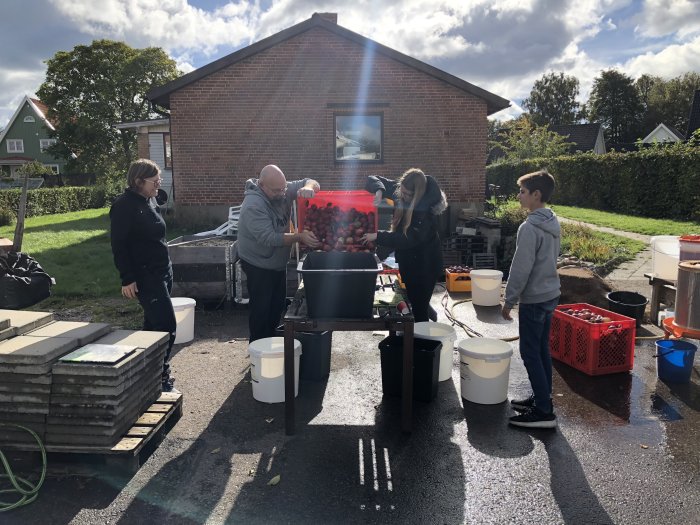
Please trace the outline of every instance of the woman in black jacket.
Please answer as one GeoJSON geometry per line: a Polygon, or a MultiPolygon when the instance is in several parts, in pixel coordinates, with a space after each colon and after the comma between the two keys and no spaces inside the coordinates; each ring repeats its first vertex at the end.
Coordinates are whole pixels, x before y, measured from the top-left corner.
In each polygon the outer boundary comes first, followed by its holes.
{"type": "Polygon", "coordinates": [[[444,194],[433,177],[425,175],[420,169],[410,168],[397,181],[377,176],[369,176],[365,190],[375,194],[375,202],[379,202],[385,194],[395,199],[395,208],[390,230],[364,234],[363,242],[373,242],[394,249],[401,277],[406,286],[406,290],[416,322],[437,320],[437,312],[431,307],[430,302],[435,284],[443,269],[441,245],[438,233],[438,217],[447,207],[447,202],[444,194]]]}
{"type": "Polygon", "coordinates": [[[166,225],[155,199],[162,181],[158,165],[148,159],[139,159],[132,163],[127,174],[128,187],[114,202],[109,213],[111,224],[110,236],[114,262],[120,274],[123,296],[129,299],[137,298],[144,312],[143,330],[168,332],[170,336],[162,373],[162,390],[168,392],[178,392],[173,386],[174,381],[170,376],[169,358],[176,334],[177,323],[170,296],[173,280],[172,267],[165,238],[166,225]]]}

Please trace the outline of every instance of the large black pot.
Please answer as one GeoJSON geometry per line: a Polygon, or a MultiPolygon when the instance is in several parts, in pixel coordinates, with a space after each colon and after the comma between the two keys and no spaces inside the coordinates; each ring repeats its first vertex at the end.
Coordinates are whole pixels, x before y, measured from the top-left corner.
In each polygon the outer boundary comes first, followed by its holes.
{"type": "Polygon", "coordinates": [[[609,309],[614,312],[623,315],[634,318],[637,326],[641,326],[643,320],[646,307],[648,303],[648,299],[639,293],[626,291],[615,291],[607,294],[609,309]]]}

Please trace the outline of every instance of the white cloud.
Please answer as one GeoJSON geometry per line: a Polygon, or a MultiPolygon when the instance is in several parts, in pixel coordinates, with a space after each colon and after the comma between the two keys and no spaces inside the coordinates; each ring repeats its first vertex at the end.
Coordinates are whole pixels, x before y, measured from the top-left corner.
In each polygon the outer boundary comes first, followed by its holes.
{"type": "Polygon", "coordinates": [[[668,79],[693,71],[700,72],[700,35],[689,42],[682,44],[668,46],[658,53],[648,52],[630,60],[622,66],[626,73],[635,78],[645,73],[650,73],[668,79]]]}
{"type": "Polygon", "coordinates": [[[642,11],[636,19],[638,23],[636,31],[643,36],[650,37],[658,37],[673,34],[683,38],[700,31],[700,3],[696,0],[645,0],[642,11]]]}
{"type": "Polygon", "coordinates": [[[101,0],[98,10],[92,0],[50,0],[60,13],[74,23],[79,31],[97,37],[124,40],[134,47],[158,46],[172,52],[193,49],[204,55],[212,55],[222,46],[238,47],[249,43],[256,27],[257,8],[247,2],[230,2],[213,12],[208,12],[189,5],[186,0],[101,0]]]}

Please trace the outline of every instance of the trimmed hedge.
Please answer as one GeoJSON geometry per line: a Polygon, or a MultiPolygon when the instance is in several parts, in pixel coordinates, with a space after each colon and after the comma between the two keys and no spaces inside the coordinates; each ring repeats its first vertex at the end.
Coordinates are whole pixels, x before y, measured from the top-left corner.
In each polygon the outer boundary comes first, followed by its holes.
{"type": "MultiPolygon", "coordinates": [[[[105,188],[101,186],[93,186],[89,187],[73,187],[41,188],[27,191],[27,204],[26,217],[77,211],[94,208],[100,208],[109,205],[108,198],[105,188]]],[[[17,213],[21,194],[21,189],[10,189],[0,191],[0,208],[7,208],[17,213]]]]}
{"type": "Polygon", "coordinates": [[[501,163],[488,166],[486,173],[487,182],[501,187],[501,192],[510,195],[516,194],[518,190],[516,181],[523,174],[545,168],[555,177],[557,187],[551,203],[646,217],[685,220],[700,220],[700,148],[677,150],[669,148],[649,148],[638,152],[624,153],[613,152],[602,155],[588,153],[544,159],[530,159],[517,163],[501,163]]]}

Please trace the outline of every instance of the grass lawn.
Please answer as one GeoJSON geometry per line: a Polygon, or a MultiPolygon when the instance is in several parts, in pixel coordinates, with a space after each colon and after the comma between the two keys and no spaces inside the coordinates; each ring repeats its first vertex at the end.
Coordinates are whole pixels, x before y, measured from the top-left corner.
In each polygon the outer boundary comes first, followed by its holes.
{"type": "MultiPolygon", "coordinates": [[[[35,258],[48,274],[56,280],[56,285],[52,287],[52,296],[30,309],[42,311],[57,311],[68,316],[73,313],[76,318],[85,317],[80,311],[89,311],[89,317],[94,321],[112,322],[120,326],[133,329],[140,328],[141,311],[137,301],[130,301],[122,298],[119,276],[113,261],[110,244],[108,208],[103,208],[29,218],[25,221],[22,251],[35,258]]],[[[15,225],[0,228],[0,236],[14,239],[15,225]]],[[[183,234],[180,230],[168,231],[168,240],[183,234]]]]}
{"type": "Polygon", "coordinates": [[[566,218],[592,224],[613,228],[624,231],[650,235],[673,235],[700,234],[700,223],[688,221],[673,221],[665,219],[654,219],[624,215],[590,209],[580,208],[558,205],[553,205],[552,209],[559,215],[566,218]]]}

